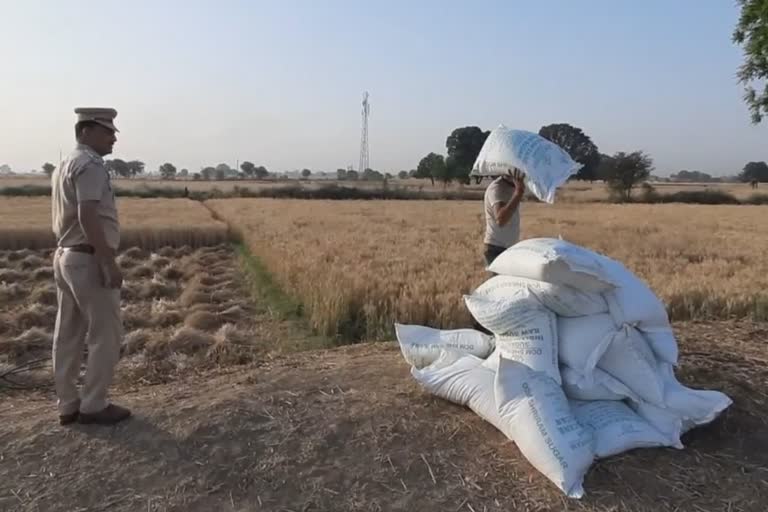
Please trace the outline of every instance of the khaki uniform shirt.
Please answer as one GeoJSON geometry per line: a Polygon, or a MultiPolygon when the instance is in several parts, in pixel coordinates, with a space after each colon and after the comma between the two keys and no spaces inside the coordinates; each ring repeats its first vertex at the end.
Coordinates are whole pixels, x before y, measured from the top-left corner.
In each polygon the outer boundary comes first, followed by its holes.
{"type": "Polygon", "coordinates": [[[85,201],[98,201],[98,211],[106,241],[110,248],[117,250],[120,242],[120,228],[111,181],[102,158],[87,145],[78,144],[75,150],[64,159],[52,175],[52,228],[57,240],[57,246],[64,247],[89,243],[87,238],[80,225],[78,213],[78,204],[85,201]]]}
{"type": "Polygon", "coordinates": [[[501,226],[496,222],[494,212],[494,205],[501,203],[506,203],[512,198],[514,191],[514,186],[507,183],[501,178],[496,178],[486,189],[484,197],[484,202],[486,229],[484,243],[504,248],[508,248],[515,244],[519,241],[520,231],[520,205],[505,226],[501,226]]]}

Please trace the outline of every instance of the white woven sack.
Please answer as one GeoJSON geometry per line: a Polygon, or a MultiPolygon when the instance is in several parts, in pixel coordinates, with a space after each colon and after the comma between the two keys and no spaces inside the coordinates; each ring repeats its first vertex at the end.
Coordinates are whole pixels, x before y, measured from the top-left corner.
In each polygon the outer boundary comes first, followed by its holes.
{"type": "Polygon", "coordinates": [[[495,383],[495,394],[502,433],[514,441],[527,460],[569,497],[580,498],[584,495],[583,480],[594,459],[594,439],[591,431],[585,428],[578,422],[570,409],[568,401],[559,385],[544,373],[535,371],[524,364],[501,357],[495,383]]]}
{"type": "Polygon", "coordinates": [[[581,424],[592,429],[595,439],[595,453],[598,458],[605,458],[638,448],[645,448],[669,446],[672,444],[669,439],[644,420],[624,403],[620,401],[571,401],[571,405],[578,420],[581,424]]]}
{"type": "Polygon", "coordinates": [[[526,173],[526,186],[539,200],[549,203],[554,203],[557,188],[584,166],[574,161],[568,153],[558,145],[535,133],[528,131],[510,129],[501,124],[491,132],[484,143],[474,163],[471,175],[486,176],[504,175],[516,168],[526,173]]]}
{"type": "Polygon", "coordinates": [[[550,283],[522,277],[498,275],[489,279],[474,291],[473,295],[497,299],[523,293],[531,294],[543,305],[558,315],[566,317],[577,317],[608,312],[608,306],[604,297],[600,293],[582,291],[570,286],[550,283]]]}
{"type": "Polygon", "coordinates": [[[561,285],[567,285],[584,292],[602,292],[612,289],[615,285],[605,266],[605,260],[603,256],[584,247],[557,238],[532,238],[523,240],[507,249],[488,266],[488,271],[502,275],[521,277],[561,285]]]}
{"type": "Polygon", "coordinates": [[[442,350],[448,349],[484,358],[490,354],[494,347],[493,337],[472,329],[440,330],[423,326],[413,325],[395,324],[396,333],[400,348],[404,358],[409,364],[418,368],[423,368],[433,363],[440,355],[442,350]]]}

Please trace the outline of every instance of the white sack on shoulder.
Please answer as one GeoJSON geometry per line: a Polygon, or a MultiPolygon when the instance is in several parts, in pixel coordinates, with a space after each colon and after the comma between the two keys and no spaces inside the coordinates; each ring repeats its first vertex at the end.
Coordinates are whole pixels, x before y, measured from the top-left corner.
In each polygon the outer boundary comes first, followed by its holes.
{"type": "Polygon", "coordinates": [[[479,416],[501,431],[494,393],[494,381],[496,373],[494,370],[482,365],[483,360],[471,355],[464,355],[454,352],[444,351],[432,365],[422,369],[412,367],[411,374],[427,391],[434,395],[459,405],[468,407],[479,416]]]}
{"type": "Polygon", "coordinates": [[[495,394],[501,428],[504,434],[515,443],[530,463],[570,497],[580,498],[584,495],[583,480],[594,459],[594,439],[591,431],[581,426],[572,413],[567,399],[558,384],[542,372],[537,372],[518,362],[501,358],[495,382],[495,394]]]}
{"type": "Polygon", "coordinates": [[[472,329],[440,330],[423,326],[413,325],[395,324],[397,338],[404,358],[409,364],[418,368],[422,368],[431,364],[440,356],[441,350],[448,349],[484,358],[492,352],[494,346],[493,337],[472,329]]]}
{"type": "Polygon", "coordinates": [[[663,406],[664,392],[664,382],[658,371],[658,364],[652,351],[638,330],[626,324],[614,337],[610,345],[599,361],[597,367],[603,370],[619,380],[643,400],[653,404],[663,406]]]}
{"type": "Polygon", "coordinates": [[[581,373],[584,378],[584,386],[590,386],[593,373],[598,362],[608,349],[614,338],[617,334],[617,330],[610,315],[606,314],[600,314],[575,318],[558,317],[559,359],[561,363],[581,373]]]}
{"type": "Polygon", "coordinates": [[[480,151],[473,166],[471,175],[490,176],[506,174],[515,167],[526,174],[526,185],[539,200],[549,203],[554,203],[557,188],[584,166],[574,161],[568,153],[558,145],[535,133],[528,131],[510,129],[501,124],[490,133],[480,151]]]}
{"type": "Polygon", "coordinates": [[[603,256],[595,252],[564,240],[552,238],[534,238],[521,241],[506,250],[487,267],[490,272],[502,275],[521,277],[561,285],[566,285],[587,292],[602,292],[612,289],[615,285],[605,267],[605,260],[603,256]]]}
{"type": "Polygon", "coordinates": [[[562,365],[560,369],[563,383],[563,389],[567,397],[571,399],[588,401],[595,400],[623,400],[628,398],[639,402],[640,398],[626,386],[621,382],[609,374],[599,368],[594,369],[591,376],[591,383],[587,383],[582,373],[567,366],[562,365]]]}
{"type": "Polygon", "coordinates": [[[570,401],[576,417],[582,425],[591,427],[595,438],[595,453],[597,457],[602,458],[613,456],[633,449],[669,446],[672,444],[669,439],[644,420],[624,403],[620,401],[570,401]]]}
{"type": "Polygon", "coordinates": [[[569,317],[577,317],[608,312],[608,305],[601,293],[582,291],[570,286],[550,283],[522,277],[498,275],[489,279],[474,291],[473,295],[491,298],[501,298],[520,293],[528,293],[535,297],[540,303],[558,315],[569,317]]]}
{"type": "Polygon", "coordinates": [[[506,358],[521,362],[535,370],[544,372],[559,384],[561,383],[558,360],[558,343],[556,315],[542,306],[534,299],[501,298],[491,299],[477,295],[473,295],[466,298],[468,308],[479,323],[495,333],[496,358],[500,354],[506,358]]]}

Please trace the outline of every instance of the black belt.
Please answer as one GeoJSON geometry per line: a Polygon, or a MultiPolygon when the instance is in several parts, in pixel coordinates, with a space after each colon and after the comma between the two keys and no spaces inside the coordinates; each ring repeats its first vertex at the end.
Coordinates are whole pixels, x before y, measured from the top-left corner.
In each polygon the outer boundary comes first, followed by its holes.
{"type": "Polygon", "coordinates": [[[76,252],[91,254],[95,254],[95,249],[92,245],[86,244],[79,244],[71,246],[61,247],[61,249],[76,252]]]}

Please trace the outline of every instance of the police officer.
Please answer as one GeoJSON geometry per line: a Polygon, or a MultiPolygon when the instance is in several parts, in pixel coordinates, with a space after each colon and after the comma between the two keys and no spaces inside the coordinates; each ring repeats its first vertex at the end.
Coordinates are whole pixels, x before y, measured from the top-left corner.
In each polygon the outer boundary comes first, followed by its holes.
{"type": "Polygon", "coordinates": [[[58,310],[53,341],[53,368],[60,423],[64,425],[75,422],[111,425],[128,418],[130,410],[108,402],[107,395],[119,357],[123,332],[120,311],[120,290],[123,277],[115,259],[120,240],[120,230],[113,189],[102,157],[112,152],[117,130],[113,122],[118,112],[110,108],[77,108],[75,130],[77,146],[60,164],[52,176],[52,227],[57,240],[57,249],[54,255],[54,274],[57,287],[58,310]],[[78,394],[77,383],[85,343],[89,346],[84,383],[78,394]]]}

